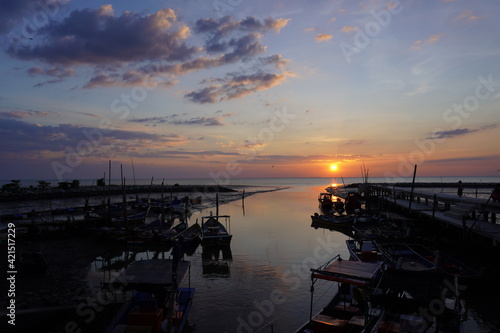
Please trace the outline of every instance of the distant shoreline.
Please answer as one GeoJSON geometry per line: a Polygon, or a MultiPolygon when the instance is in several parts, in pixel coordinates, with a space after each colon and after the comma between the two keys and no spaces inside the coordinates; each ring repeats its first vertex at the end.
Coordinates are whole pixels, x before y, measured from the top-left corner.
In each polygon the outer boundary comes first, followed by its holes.
{"type": "MultiPolygon", "coordinates": [[[[368,182],[372,185],[376,184],[379,185],[384,185],[390,187],[411,187],[413,186],[417,188],[458,188],[458,182],[415,182],[414,184],[411,182],[382,183],[374,183],[368,182]]],[[[497,183],[467,182],[463,182],[462,184],[464,188],[494,188],[497,183]]],[[[350,188],[354,188],[358,186],[358,183],[355,183],[344,186],[350,188]]]]}
{"type": "Polygon", "coordinates": [[[24,201],[49,199],[72,198],[80,198],[115,195],[123,194],[124,190],[127,195],[131,194],[146,193],[159,193],[164,192],[165,194],[174,193],[204,193],[227,192],[236,192],[238,191],[219,185],[176,185],[167,186],[157,185],[126,185],[125,188],[119,185],[103,186],[81,186],[77,188],[64,189],[56,187],[42,188],[28,188],[20,187],[17,191],[9,193],[5,192],[0,192],[0,202],[24,201]]]}
{"type": "MultiPolygon", "coordinates": [[[[21,187],[12,192],[0,191],[0,203],[19,201],[70,198],[83,198],[101,196],[119,195],[123,194],[123,187],[120,185],[113,185],[97,186],[82,185],[77,188],[67,188],[65,189],[53,186],[45,188],[33,187],[21,187]]],[[[165,194],[174,193],[218,193],[239,192],[231,187],[235,186],[223,186],[214,184],[210,185],[183,185],[176,184],[172,185],[126,185],[124,188],[127,195],[131,194],[148,193],[159,193],[164,192],[165,194]]],[[[393,183],[373,182],[368,182],[368,184],[375,185],[384,185],[388,187],[403,187],[428,188],[458,188],[458,182],[414,182],[397,182],[393,183]]],[[[490,182],[463,182],[463,188],[489,188],[493,189],[498,183],[490,182]]],[[[345,185],[345,188],[358,188],[358,184],[363,184],[358,182],[345,185]]],[[[235,187],[244,187],[252,185],[238,185],[235,187]]],[[[272,186],[270,185],[260,185],[263,186],[272,186]]],[[[342,184],[338,187],[344,187],[342,184]]]]}

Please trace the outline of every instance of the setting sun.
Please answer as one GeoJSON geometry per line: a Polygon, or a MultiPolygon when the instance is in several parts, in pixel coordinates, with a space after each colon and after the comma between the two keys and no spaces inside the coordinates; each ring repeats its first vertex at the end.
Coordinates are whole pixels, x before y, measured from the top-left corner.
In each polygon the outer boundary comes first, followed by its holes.
{"type": "Polygon", "coordinates": [[[336,164],[331,164],[330,167],[331,172],[332,171],[336,171],[338,168],[336,164]]]}

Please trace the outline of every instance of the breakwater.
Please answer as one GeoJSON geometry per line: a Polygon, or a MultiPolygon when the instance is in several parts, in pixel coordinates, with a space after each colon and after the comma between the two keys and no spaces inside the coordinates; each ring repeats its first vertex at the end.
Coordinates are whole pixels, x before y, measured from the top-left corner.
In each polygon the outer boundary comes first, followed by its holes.
{"type": "MultiPolygon", "coordinates": [[[[393,187],[403,187],[408,188],[406,187],[425,188],[458,188],[458,182],[414,182],[416,183],[408,182],[382,183],[378,182],[376,183],[378,186],[393,187]]],[[[463,182],[462,185],[465,188],[478,188],[476,189],[494,188],[498,183],[484,182],[486,183],[478,182],[463,182]]],[[[358,186],[363,184],[356,183],[352,183],[345,186],[345,187],[350,188],[358,188],[358,186]]]]}
{"type": "Polygon", "coordinates": [[[179,185],[178,184],[165,186],[159,185],[126,185],[124,188],[120,185],[115,185],[96,187],[98,186],[81,186],[77,188],[65,189],[53,187],[45,188],[19,188],[18,190],[9,192],[6,191],[0,192],[0,202],[18,201],[27,200],[55,199],[64,198],[81,198],[101,196],[118,195],[124,192],[128,194],[149,193],[163,193],[167,194],[184,192],[185,193],[205,193],[228,192],[236,192],[235,190],[225,187],[217,185],[179,185]]]}

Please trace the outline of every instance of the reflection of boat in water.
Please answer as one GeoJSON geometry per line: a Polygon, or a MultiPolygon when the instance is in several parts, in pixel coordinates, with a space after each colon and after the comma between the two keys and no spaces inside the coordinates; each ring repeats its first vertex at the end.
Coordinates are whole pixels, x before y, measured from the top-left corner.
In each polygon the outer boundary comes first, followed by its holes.
{"type": "Polygon", "coordinates": [[[170,259],[153,259],[132,262],[115,280],[103,285],[109,290],[130,290],[134,291],[132,298],[124,304],[108,327],[106,332],[182,332],[188,327],[187,320],[191,307],[195,289],[189,287],[181,288],[177,287],[189,273],[189,261],[170,259]]]}
{"type": "Polygon", "coordinates": [[[210,216],[206,216],[202,217],[202,227],[201,225],[202,232],[201,237],[203,246],[216,246],[229,245],[233,236],[229,233],[230,215],[217,215],[213,216],[212,213],[210,216]],[[220,221],[224,221],[224,224],[220,221]]]}
{"type": "Polygon", "coordinates": [[[317,230],[318,228],[325,229],[331,231],[339,232],[349,237],[354,237],[353,231],[350,225],[344,226],[326,226],[322,223],[317,223],[313,221],[310,226],[317,230]]]}
{"type": "Polygon", "coordinates": [[[232,254],[230,246],[209,246],[207,247],[203,247],[202,255],[203,275],[220,276],[230,276],[230,263],[232,260],[232,254]]]}
{"type": "Polygon", "coordinates": [[[321,225],[327,227],[340,227],[347,228],[345,227],[351,228],[352,225],[354,221],[354,217],[352,216],[344,215],[340,216],[328,215],[320,215],[316,212],[315,214],[311,216],[312,222],[313,222],[318,225],[321,225]]]}

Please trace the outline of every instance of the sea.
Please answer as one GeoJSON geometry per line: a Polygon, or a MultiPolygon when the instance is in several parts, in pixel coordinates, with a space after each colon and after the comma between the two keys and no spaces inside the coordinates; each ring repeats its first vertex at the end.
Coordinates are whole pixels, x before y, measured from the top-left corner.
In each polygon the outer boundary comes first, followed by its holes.
{"type": "MultiPolygon", "coordinates": [[[[206,185],[219,184],[237,190],[238,199],[222,202],[219,207],[219,214],[232,216],[229,228],[233,236],[229,250],[209,254],[200,246],[184,257],[192,264],[187,284],[196,289],[193,306],[189,315],[189,322],[198,333],[250,333],[293,332],[307,322],[311,312],[316,313],[329,302],[337,291],[337,284],[326,281],[318,281],[314,287],[314,295],[311,301],[311,290],[310,269],[318,267],[337,255],[348,260],[349,256],[345,241],[351,236],[341,232],[311,227],[311,215],[319,211],[317,197],[328,186],[363,182],[362,178],[280,178],[262,179],[233,179],[216,181],[212,179],[169,179],[152,181],[157,184],[206,185]],[[246,193],[259,192],[243,198],[243,189],[246,193]]],[[[464,324],[464,332],[494,332],[500,325],[500,321],[465,303],[469,319],[464,324]]],[[[485,183],[500,182],[500,177],[419,177],[416,182],[454,183],[460,180],[465,183],[485,183]]],[[[104,277],[96,257],[96,262],[91,264],[86,278],[90,287],[97,293],[100,283],[104,277]]],[[[34,204],[38,210],[45,206],[47,210],[47,200],[37,203],[12,203],[0,205],[0,213],[30,209],[34,204]]],[[[191,224],[214,211],[213,207],[191,212],[189,219],[191,224]]],[[[466,189],[464,194],[487,198],[491,189],[466,189]]],[[[136,260],[151,258],[155,254],[146,251],[135,253],[136,260]]],[[[385,178],[369,178],[368,183],[386,182],[385,178]]],[[[456,188],[434,188],[440,192],[456,192],[456,188]]],[[[151,179],[136,180],[136,184],[151,184],[151,179]]],[[[64,204],[77,204],[76,199],[68,199],[64,204]]],[[[91,181],[84,180],[80,185],[90,185],[91,181]]],[[[23,186],[30,185],[29,181],[20,181],[23,186]]],[[[62,205],[63,201],[55,201],[52,205],[62,205]]]]}

